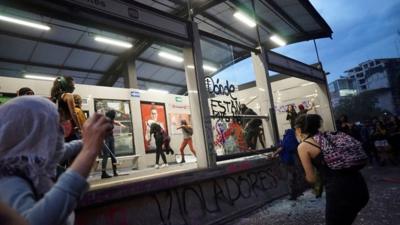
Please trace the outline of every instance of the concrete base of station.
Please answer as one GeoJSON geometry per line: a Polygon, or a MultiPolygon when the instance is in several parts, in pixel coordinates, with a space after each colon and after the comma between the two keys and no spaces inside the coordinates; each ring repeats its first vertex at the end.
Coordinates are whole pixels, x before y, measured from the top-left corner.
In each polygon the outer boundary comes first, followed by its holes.
{"type": "Polygon", "coordinates": [[[221,224],[253,210],[268,202],[288,194],[286,171],[280,167],[277,159],[262,159],[222,164],[214,169],[203,170],[194,168],[176,173],[168,173],[152,178],[125,178],[117,183],[97,186],[85,195],[76,213],[76,225],[104,224],[111,225],[122,225],[126,224],[145,225],[171,224],[176,225],[194,225],[221,224]]]}

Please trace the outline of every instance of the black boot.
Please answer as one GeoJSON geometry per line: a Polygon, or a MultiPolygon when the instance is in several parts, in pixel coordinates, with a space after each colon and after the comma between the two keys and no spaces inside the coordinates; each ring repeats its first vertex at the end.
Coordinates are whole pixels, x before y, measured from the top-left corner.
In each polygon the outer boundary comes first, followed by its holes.
{"type": "Polygon", "coordinates": [[[183,157],[180,163],[185,163],[185,159],[183,157]]]}
{"type": "Polygon", "coordinates": [[[116,165],[113,165],[113,174],[114,176],[118,176],[120,174],[117,173],[117,169],[116,165]]]}
{"type": "Polygon", "coordinates": [[[111,178],[112,176],[107,173],[106,171],[102,171],[101,179],[102,178],[103,179],[107,178],[111,178]]]}

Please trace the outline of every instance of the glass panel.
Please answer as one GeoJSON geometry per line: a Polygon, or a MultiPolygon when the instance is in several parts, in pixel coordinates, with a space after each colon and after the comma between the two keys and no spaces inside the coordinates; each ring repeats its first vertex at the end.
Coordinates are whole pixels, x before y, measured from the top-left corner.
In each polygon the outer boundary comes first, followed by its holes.
{"type": "MultiPolygon", "coordinates": [[[[59,19],[28,13],[21,10],[4,7],[1,13],[50,26],[50,31],[39,31],[24,27],[2,23],[1,30],[5,30],[0,37],[0,59],[0,80],[2,92],[16,93],[16,89],[26,86],[32,88],[36,95],[50,97],[53,83],[57,84],[64,93],[79,94],[83,100],[80,109],[87,115],[92,115],[96,112],[112,117],[111,112],[115,112],[113,135],[106,137],[115,142],[106,141],[102,152],[105,160],[106,170],[116,165],[121,173],[130,174],[140,170],[140,176],[156,173],[161,173],[198,168],[196,152],[205,151],[199,147],[204,140],[197,138],[201,132],[196,132],[196,127],[192,127],[192,105],[187,94],[187,89],[184,50],[190,50],[190,43],[156,36],[148,38],[143,34],[128,34],[115,27],[112,31],[105,28],[104,24],[95,24],[91,27],[77,23],[72,23],[59,19]],[[75,89],[65,89],[60,79],[55,79],[61,75],[73,78],[75,89]],[[170,166],[162,170],[157,169],[166,163],[170,166]],[[110,157],[116,155],[117,161],[110,162],[110,157]],[[41,80],[31,78],[27,79],[29,74],[34,75],[41,80]]],[[[92,171],[91,180],[100,179],[103,168],[101,155],[92,171]]],[[[185,9],[186,5],[171,4],[177,12],[185,9]]],[[[4,102],[9,96],[0,94],[0,103],[4,102]]],[[[152,6],[151,2],[145,3],[152,6]]]]}
{"type": "Polygon", "coordinates": [[[276,114],[280,138],[282,138],[285,130],[291,128],[296,118],[291,116],[293,113],[288,112],[289,106],[293,107],[297,115],[301,113],[314,113],[318,114],[323,118],[324,122],[322,129],[329,130],[333,130],[329,103],[326,92],[316,83],[301,79],[280,74],[277,79],[276,79],[271,83],[276,110],[276,114]]]}
{"type": "Polygon", "coordinates": [[[244,49],[223,43],[206,37],[201,37],[201,44],[204,64],[203,65],[206,75],[206,88],[209,94],[209,105],[212,121],[212,125],[214,140],[214,148],[218,156],[217,160],[227,159],[244,156],[266,149],[272,143],[266,143],[263,126],[263,121],[266,117],[259,116],[261,113],[261,105],[258,97],[259,95],[255,79],[254,65],[250,56],[251,52],[244,49]],[[213,71],[207,69],[206,64],[211,62],[218,67],[213,71]]]}
{"type": "Polygon", "coordinates": [[[130,102],[126,100],[97,99],[94,99],[94,107],[96,112],[104,114],[109,113],[113,110],[115,112],[114,127],[113,132],[115,147],[115,156],[122,156],[135,154],[135,150],[133,142],[133,128],[130,102]]]}

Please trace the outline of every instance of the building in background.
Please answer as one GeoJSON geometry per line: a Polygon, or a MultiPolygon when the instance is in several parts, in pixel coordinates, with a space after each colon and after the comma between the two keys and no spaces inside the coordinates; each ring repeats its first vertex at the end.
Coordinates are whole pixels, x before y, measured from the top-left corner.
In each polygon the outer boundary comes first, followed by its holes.
{"type": "Polygon", "coordinates": [[[340,99],[351,96],[355,95],[357,92],[356,88],[355,90],[353,79],[351,79],[347,77],[342,77],[330,83],[329,84],[329,89],[331,96],[331,100],[333,107],[337,106],[339,103],[340,99]]]}
{"type": "Polygon", "coordinates": [[[332,98],[332,103],[335,107],[339,102],[340,98],[356,94],[367,92],[372,93],[377,98],[378,102],[377,107],[395,114],[400,114],[400,58],[388,58],[386,59],[375,59],[366,61],[353,68],[344,72],[348,73],[343,77],[330,83],[329,87],[332,98]]]}

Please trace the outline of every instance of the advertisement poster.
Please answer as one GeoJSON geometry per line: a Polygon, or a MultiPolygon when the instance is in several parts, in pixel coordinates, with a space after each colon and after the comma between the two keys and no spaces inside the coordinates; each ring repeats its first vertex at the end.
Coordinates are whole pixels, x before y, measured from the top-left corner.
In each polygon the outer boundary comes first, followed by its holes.
{"type": "Polygon", "coordinates": [[[174,113],[169,113],[170,122],[171,130],[171,134],[182,134],[182,132],[181,130],[177,130],[177,128],[181,126],[181,122],[182,120],[186,120],[186,121],[190,126],[191,124],[191,116],[190,114],[174,113]]]}
{"type": "Polygon", "coordinates": [[[114,125],[113,133],[115,141],[115,152],[116,156],[120,156],[129,155],[135,154],[135,150],[133,142],[133,127],[131,119],[130,102],[126,100],[121,100],[99,99],[94,99],[95,111],[99,113],[104,114],[110,110],[116,110],[116,116],[114,120],[119,122],[125,126],[119,126],[115,124],[114,125]]]}
{"type": "Polygon", "coordinates": [[[144,137],[145,149],[146,153],[154,153],[156,148],[154,137],[150,137],[150,127],[152,123],[157,123],[168,133],[167,123],[166,118],[166,111],[165,104],[163,103],[151,102],[146,102],[142,101],[140,102],[142,121],[143,133],[144,137]]]}

